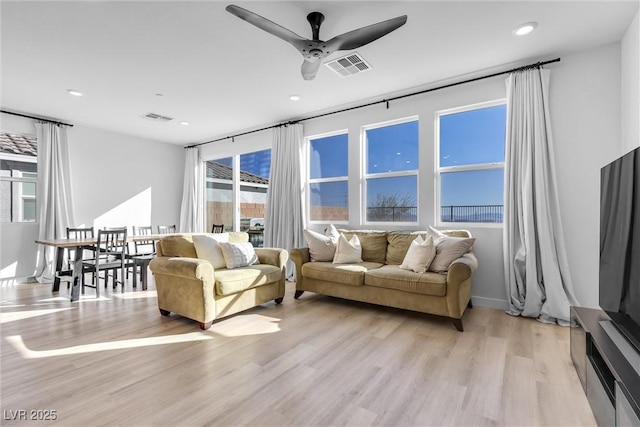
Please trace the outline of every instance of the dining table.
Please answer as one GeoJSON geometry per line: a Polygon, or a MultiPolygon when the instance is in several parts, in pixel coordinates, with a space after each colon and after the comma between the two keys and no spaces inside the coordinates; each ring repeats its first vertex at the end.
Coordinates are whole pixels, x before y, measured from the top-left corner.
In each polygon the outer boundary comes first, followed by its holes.
{"type": "MultiPolygon", "coordinates": [[[[72,285],[70,297],[71,302],[79,300],[80,296],[80,275],[82,271],[83,248],[95,246],[98,240],[97,236],[92,238],[68,238],[46,239],[36,239],[35,243],[56,248],[55,263],[55,275],[52,287],[52,292],[58,292],[62,277],[70,276],[72,285]],[[70,270],[65,270],[63,266],[64,262],[64,253],[65,249],[73,250],[74,254],[73,262],[70,270]]],[[[127,235],[127,242],[146,241],[156,241],[168,236],[168,234],[152,234],[148,235],[127,235]]],[[[143,285],[143,289],[146,289],[146,274],[142,275],[143,285]]]]}

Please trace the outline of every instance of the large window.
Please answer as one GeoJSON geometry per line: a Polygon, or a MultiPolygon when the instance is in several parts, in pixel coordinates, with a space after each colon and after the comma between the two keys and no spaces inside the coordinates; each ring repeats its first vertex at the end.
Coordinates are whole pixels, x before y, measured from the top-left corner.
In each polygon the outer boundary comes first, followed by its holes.
{"type": "Polygon", "coordinates": [[[419,145],[418,136],[418,122],[416,118],[407,119],[364,128],[364,136],[363,153],[365,172],[364,177],[366,210],[364,214],[366,222],[390,222],[413,223],[417,222],[418,214],[418,149],[419,145]]]}
{"type": "Polygon", "coordinates": [[[309,221],[336,222],[347,222],[349,218],[348,207],[348,135],[344,132],[308,138],[309,152],[309,221]]]}
{"type": "Polygon", "coordinates": [[[444,111],[437,113],[438,155],[438,167],[437,171],[439,204],[438,219],[440,223],[502,223],[503,217],[504,167],[506,120],[506,105],[503,100],[444,111]]]}
{"type": "Polygon", "coordinates": [[[0,133],[0,222],[33,222],[36,218],[36,192],[37,170],[37,146],[35,137],[5,133],[0,133]]]}
{"type": "Polygon", "coordinates": [[[271,149],[206,161],[206,188],[205,192],[206,212],[206,231],[211,231],[214,224],[223,225],[225,231],[247,231],[250,235],[250,241],[256,246],[263,246],[264,217],[271,160],[271,149]],[[239,212],[239,218],[236,218],[235,212],[239,212]]]}

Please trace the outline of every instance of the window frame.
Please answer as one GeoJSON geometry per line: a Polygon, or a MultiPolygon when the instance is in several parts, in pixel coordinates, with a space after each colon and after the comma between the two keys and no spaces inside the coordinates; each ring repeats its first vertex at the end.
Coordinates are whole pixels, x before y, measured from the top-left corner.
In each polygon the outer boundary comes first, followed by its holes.
{"type": "MultiPolygon", "coordinates": [[[[500,98],[492,100],[436,111],[434,118],[434,126],[435,156],[434,163],[435,167],[434,176],[435,211],[434,213],[437,227],[451,227],[502,228],[504,223],[504,216],[502,222],[450,222],[442,221],[441,214],[442,210],[441,201],[442,195],[441,186],[442,174],[445,173],[475,171],[502,169],[504,172],[505,161],[473,164],[457,166],[440,166],[440,117],[453,114],[493,107],[507,104],[507,98],[500,98]]],[[[506,134],[505,136],[505,145],[506,143],[506,134]]]]}
{"type": "Polygon", "coordinates": [[[369,130],[413,122],[417,122],[419,128],[420,124],[419,115],[413,115],[396,119],[361,126],[360,131],[360,171],[361,169],[360,183],[362,199],[362,208],[360,211],[360,224],[376,226],[388,226],[392,224],[395,226],[417,226],[420,221],[420,158],[419,154],[420,150],[420,135],[418,129],[418,139],[417,144],[418,154],[416,158],[417,162],[417,169],[389,172],[367,173],[367,164],[368,160],[367,141],[366,133],[369,130]],[[367,183],[369,179],[404,177],[408,176],[416,176],[416,221],[412,222],[402,221],[367,221],[367,207],[368,203],[367,196],[367,183]]]}
{"type": "Polygon", "coordinates": [[[306,211],[308,215],[307,223],[311,225],[318,224],[335,224],[344,225],[349,224],[350,216],[350,205],[351,196],[349,193],[349,173],[350,165],[347,158],[347,175],[338,177],[320,178],[311,178],[311,141],[324,138],[341,135],[346,135],[347,139],[347,154],[349,151],[349,133],[348,129],[341,129],[320,134],[305,136],[304,141],[305,147],[306,169],[306,179],[305,190],[306,194],[305,201],[306,211]],[[330,183],[333,182],[346,182],[347,186],[347,220],[311,220],[311,185],[315,184],[330,183]]]}
{"type": "MultiPolygon", "coordinates": [[[[247,147],[241,150],[225,151],[218,153],[201,156],[200,161],[203,169],[202,174],[203,185],[202,186],[202,207],[204,220],[205,232],[210,232],[207,228],[207,183],[227,185],[231,184],[231,203],[233,212],[232,231],[240,231],[243,225],[241,219],[241,195],[242,191],[249,191],[248,188],[264,188],[268,191],[269,185],[248,182],[241,180],[241,173],[240,160],[241,156],[267,150],[272,151],[271,145],[262,147],[247,147]],[[226,159],[231,158],[232,179],[228,180],[207,177],[207,163],[226,159]]],[[[270,169],[273,164],[270,163],[270,169]]]]}
{"type": "Polygon", "coordinates": [[[25,172],[28,174],[35,174],[35,177],[27,177],[23,176],[23,171],[16,169],[11,169],[9,177],[0,175],[0,182],[9,182],[12,187],[14,183],[32,183],[35,187],[35,195],[25,195],[21,189],[20,194],[11,194],[11,221],[2,221],[2,224],[15,224],[24,223],[33,224],[38,222],[37,206],[38,200],[37,196],[38,186],[37,157],[8,153],[1,153],[0,155],[3,159],[12,160],[25,163],[32,163],[36,164],[36,172],[25,172]],[[34,220],[24,220],[24,200],[35,200],[36,206],[36,214],[34,220]],[[14,215],[20,218],[21,219],[15,219],[14,215]]]}

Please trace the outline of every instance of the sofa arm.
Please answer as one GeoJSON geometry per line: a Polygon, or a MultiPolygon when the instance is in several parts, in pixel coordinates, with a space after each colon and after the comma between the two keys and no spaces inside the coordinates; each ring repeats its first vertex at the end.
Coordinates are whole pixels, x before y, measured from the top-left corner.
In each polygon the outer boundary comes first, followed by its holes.
{"type": "Polygon", "coordinates": [[[260,264],[266,264],[273,265],[282,269],[284,269],[286,265],[288,258],[288,253],[285,249],[275,248],[255,248],[255,252],[258,257],[260,264]]]}
{"type": "Polygon", "coordinates": [[[455,282],[459,283],[469,279],[478,267],[478,262],[474,252],[468,252],[459,258],[453,261],[450,266],[447,275],[447,282],[450,283],[455,282]]]}
{"type": "Polygon", "coordinates": [[[291,259],[295,266],[296,290],[304,290],[302,289],[304,279],[302,275],[302,265],[306,263],[311,261],[310,258],[309,248],[295,248],[291,250],[291,259]]]}
{"type": "Polygon", "coordinates": [[[149,267],[154,275],[163,275],[202,280],[203,281],[213,279],[214,270],[210,262],[202,259],[181,257],[156,257],[150,261],[149,267]]]}

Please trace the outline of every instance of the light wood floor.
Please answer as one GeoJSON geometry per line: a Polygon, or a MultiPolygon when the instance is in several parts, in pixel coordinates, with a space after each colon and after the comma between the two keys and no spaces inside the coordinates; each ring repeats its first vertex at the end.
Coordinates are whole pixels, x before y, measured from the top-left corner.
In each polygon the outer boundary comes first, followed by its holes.
{"type": "Polygon", "coordinates": [[[50,285],[24,284],[1,288],[1,425],[40,426],[241,426],[442,425],[577,426],[596,425],[569,356],[569,329],[511,316],[497,310],[478,307],[468,310],[463,319],[465,332],[459,333],[447,319],[305,293],[300,300],[293,300],[294,285],[289,283],[283,305],[268,304],[215,323],[209,331],[201,331],[197,323],[174,315],[167,318],[158,313],[153,281],[149,291],[108,292],[97,301],[91,288],[80,302],[69,303],[65,286],[58,295],[51,294],[50,285]],[[31,416],[53,414],[33,411],[55,411],[56,421],[31,420],[31,416]],[[25,414],[28,420],[13,420],[25,414]]]}

